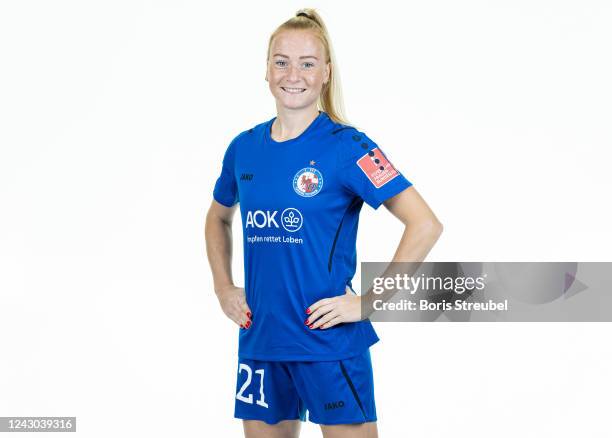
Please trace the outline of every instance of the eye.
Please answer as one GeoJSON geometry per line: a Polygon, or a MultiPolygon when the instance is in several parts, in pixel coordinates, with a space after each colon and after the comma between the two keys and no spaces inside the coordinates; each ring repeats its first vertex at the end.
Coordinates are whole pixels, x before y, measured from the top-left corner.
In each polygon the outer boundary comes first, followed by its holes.
{"type": "Polygon", "coordinates": [[[312,67],[314,67],[314,64],[310,62],[307,62],[303,64],[309,68],[312,67]]]}
{"type": "Polygon", "coordinates": [[[284,67],[286,63],[284,62],[286,61],[278,60],[274,63],[279,66],[284,67]]]}

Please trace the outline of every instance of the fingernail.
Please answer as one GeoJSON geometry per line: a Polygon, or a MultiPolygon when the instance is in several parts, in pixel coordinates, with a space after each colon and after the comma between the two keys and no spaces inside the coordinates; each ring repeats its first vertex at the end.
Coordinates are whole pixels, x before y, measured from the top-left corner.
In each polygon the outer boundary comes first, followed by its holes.
{"type": "Polygon", "coordinates": [[[311,311],[310,308],[307,308],[306,311],[307,314],[310,314],[311,311]]]}
{"type": "Polygon", "coordinates": [[[247,330],[250,326],[251,325],[251,321],[248,321],[246,324],[246,325],[247,330]]]}
{"type": "Polygon", "coordinates": [[[250,311],[248,312],[246,312],[247,317],[250,318],[252,317],[252,315],[250,311]]]}
{"type": "Polygon", "coordinates": [[[241,326],[239,327],[244,328],[244,325],[242,324],[239,325],[241,326]]]}
{"type": "Polygon", "coordinates": [[[309,323],[308,318],[306,321],[305,319],[305,324],[308,325],[309,325],[309,323]]]}
{"type": "Polygon", "coordinates": [[[314,324],[310,324],[312,325],[309,325],[309,328],[312,329],[314,324]]]}

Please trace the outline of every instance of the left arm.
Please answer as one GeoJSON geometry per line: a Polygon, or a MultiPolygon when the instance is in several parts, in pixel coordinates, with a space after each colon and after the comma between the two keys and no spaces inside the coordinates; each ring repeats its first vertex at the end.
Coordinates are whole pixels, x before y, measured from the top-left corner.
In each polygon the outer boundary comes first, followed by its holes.
{"type": "MultiPolygon", "coordinates": [[[[391,262],[419,262],[414,264],[416,270],[418,264],[424,260],[439,238],[443,230],[443,226],[413,185],[394,196],[386,200],[383,204],[390,212],[404,224],[404,231],[391,262]]],[[[312,329],[319,328],[325,329],[344,322],[353,322],[365,319],[366,315],[362,315],[362,299],[368,300],[367,309],[372,307],[370,301],[374,295],[371,291],[364,295],[358,296],[347,290],[345,295],[319,300],[308,308],[305,312],[310,315],[308,321],[312,329]]],[[[376,296],[376,299],[388,300],[396,291],[387,291],[382,294],[376,296]]]]}

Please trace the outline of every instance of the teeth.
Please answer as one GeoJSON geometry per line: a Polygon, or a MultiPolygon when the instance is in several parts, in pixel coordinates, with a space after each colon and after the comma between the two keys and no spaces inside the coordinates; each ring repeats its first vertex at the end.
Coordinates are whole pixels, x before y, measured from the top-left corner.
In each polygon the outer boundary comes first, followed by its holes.
{"type": "Polygon", "coordinates": [[[291,93],[299,93],[304,91],[306,89],[296,88],[292,88],[280,87],[284,90],[291,93]]]}

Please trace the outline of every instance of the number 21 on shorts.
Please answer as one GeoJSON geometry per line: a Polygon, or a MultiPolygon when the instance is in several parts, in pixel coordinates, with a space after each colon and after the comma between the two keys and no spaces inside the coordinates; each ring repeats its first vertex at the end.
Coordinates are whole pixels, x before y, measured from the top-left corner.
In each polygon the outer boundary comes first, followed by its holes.
{"type": "MultiPolygon", "coordinates": [[[[252,379],[252,370],[247,364],[239,363],[239,374],[244,370],[247,374],[246,380],[236,395],[236,398],[241,401],[246,403],[253,404],[253,394],[249,394],[246,398],[243,393],[249,385],[252,379]]],[[[268,408],[268,404],[265,402],[264,387],[264,369],[256,369],[255,373],[260,375],[260,390],[259,388],[260,399],[255,401],[256,404],[263,407],[268,408]]]]}

